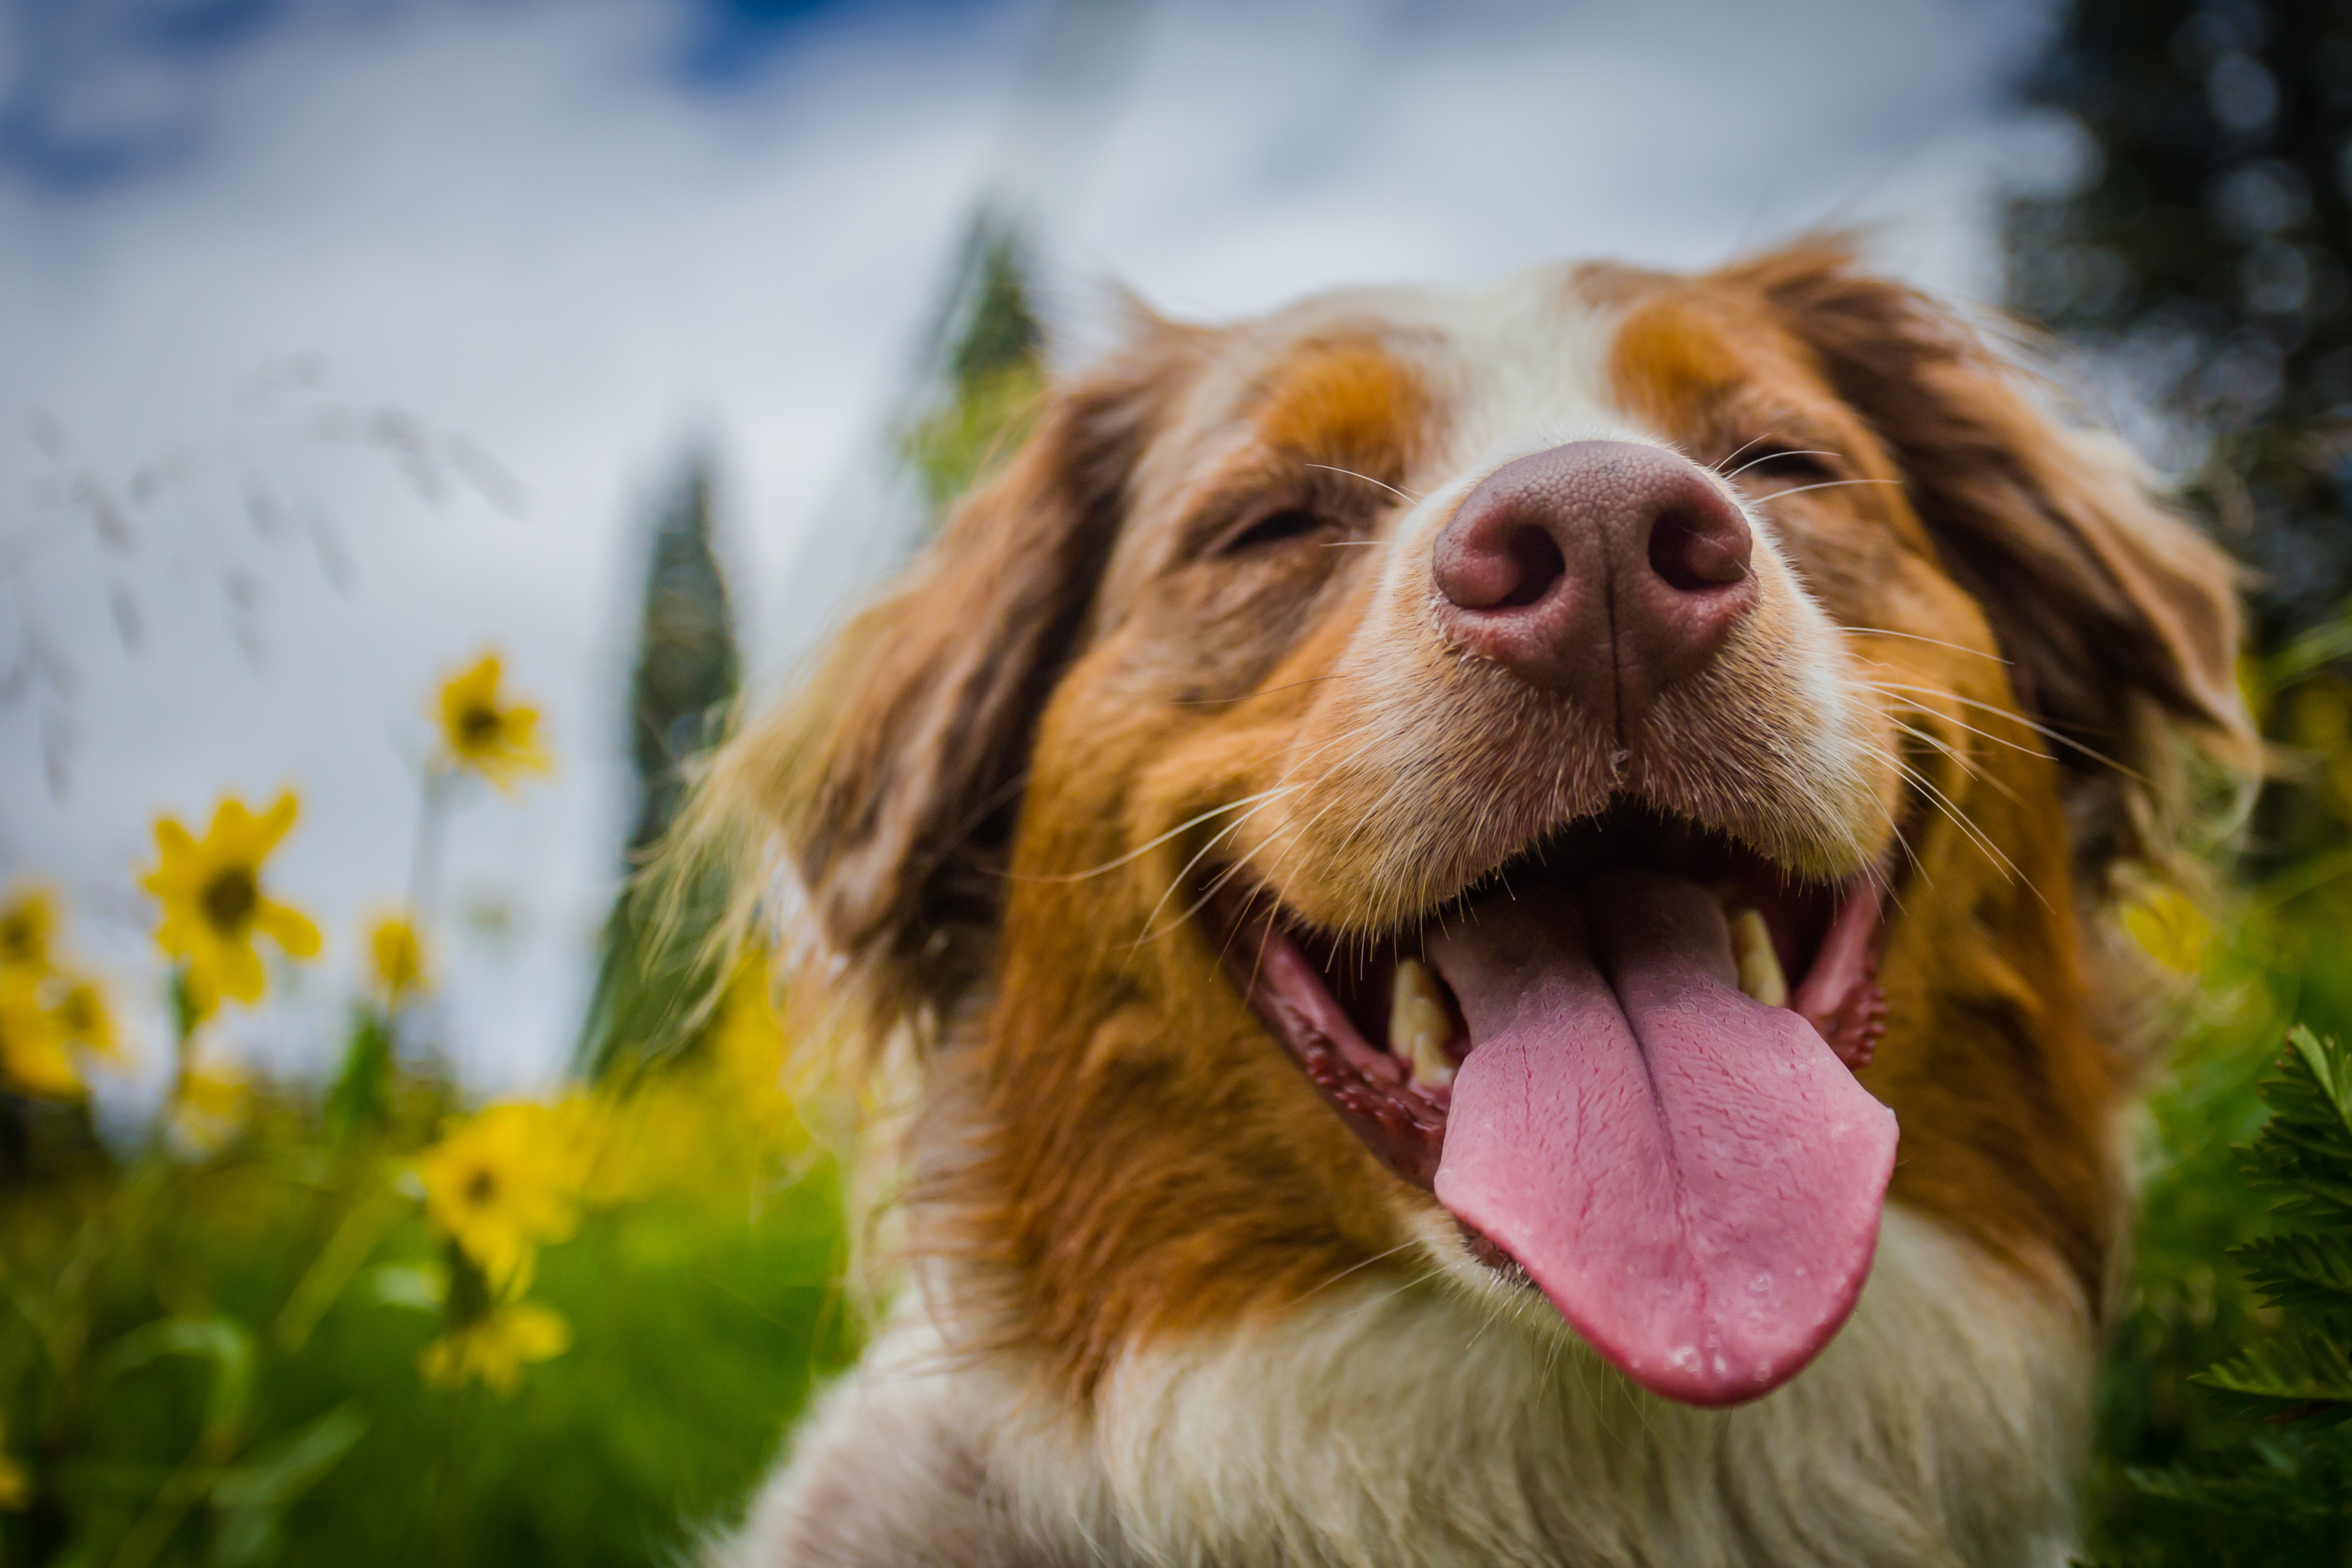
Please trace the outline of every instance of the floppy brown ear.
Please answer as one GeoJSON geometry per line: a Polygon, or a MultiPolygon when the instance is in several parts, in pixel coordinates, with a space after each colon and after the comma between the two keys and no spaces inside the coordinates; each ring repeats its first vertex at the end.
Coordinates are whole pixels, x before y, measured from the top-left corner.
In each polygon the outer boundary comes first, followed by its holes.
{"type": "Polygon", "coordinates": [[[2187,736],[2234,770],[2251,766],[2256,744],[2234,680],[2241,626],[2233,563],[2199,533],[2154,502],[2120,443],[2063,426],[2030,395],[2028,381],[1956,315],[1914,290],[1864,273],[1842,242],[1816,239],[1736,267],[1731,275],[1762,290],[1819,360],[1842,398],[1865,416],[1899,461],[1910,502],[1939,548],[1947,570],[1981,605],[2010,659],[2019,697],[2056,734],[2122,765],[2126,773],[2063,742],[2056,751],[2074,774],[2084,858],[2100,868],[2121,854],[2162,854],[2163,824],[2179,794],[2176,736],[2187,736]]]}
{"type": "Polygon", "coordinates": [[[1125,507],[1128,477],[1173,374],[1169,356],[1135,353],[1118,366],[1051,393],[1032,435],[1008,465],[964,500],[890,593],[858,615],[833,643],[797,697],[734,740],[713,769],[709,788],[718,807],[777,847],[799,883],[834,976],[885,1026],[949,1008],[981,972],[1003,890],[1003,861],[1025,774],[1031,734],[1059,673],[1075,652],[1125,507]]]}

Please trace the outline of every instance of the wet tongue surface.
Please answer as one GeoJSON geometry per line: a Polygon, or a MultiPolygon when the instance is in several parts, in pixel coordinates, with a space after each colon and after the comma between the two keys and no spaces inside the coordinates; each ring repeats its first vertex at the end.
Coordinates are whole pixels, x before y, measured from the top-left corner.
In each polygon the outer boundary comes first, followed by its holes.
{"type": "Polygon", "coordinates": [[[1512,1255],[1578,1332],[1633,1379],[1659,1394],[1703,1406],[1732,1404],[1767,1394],[1811,1362],[1848,1317],[1870,1266],[1897,1139],[1894,1114],[1860,1086],[1811,1025],[1794,1012],[1757,1003],[1738,990],[1724,918],[1709,891],[1685,879],[1627,871],[1597,878],[1573,893],[1549,888],[1517,900],[1494,900],[1431,943],[1431,957],[1461,1002],[1473,1048],[1455,1078],[1434,1193],[1453,1214],[1512,1255]]]}

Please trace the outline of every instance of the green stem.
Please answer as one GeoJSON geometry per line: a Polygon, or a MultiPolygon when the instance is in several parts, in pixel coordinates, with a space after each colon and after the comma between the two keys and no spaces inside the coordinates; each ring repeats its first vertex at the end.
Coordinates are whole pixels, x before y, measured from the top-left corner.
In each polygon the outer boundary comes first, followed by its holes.
{"type": "Polygon", "coordinates": [[[421,928],[433,893],[441,825],[446,809],[449,787],[456,775],[436,760],[426,763],[423,773],[416,833],[412,853],[407,901],[410,917],[421,928]]]}
{"type": "Polygon", "coordinates": [[[189,965],[184,962],[173,966],[171,978],[171,999],[175,1031],[173,1072],[162,1114],[155,1122],[154,1140],[159,1144],[167,1133],[173,1115],[180,1105],[192,1069],[195,1033],[202,1020],[190,990],[189,965]]]}

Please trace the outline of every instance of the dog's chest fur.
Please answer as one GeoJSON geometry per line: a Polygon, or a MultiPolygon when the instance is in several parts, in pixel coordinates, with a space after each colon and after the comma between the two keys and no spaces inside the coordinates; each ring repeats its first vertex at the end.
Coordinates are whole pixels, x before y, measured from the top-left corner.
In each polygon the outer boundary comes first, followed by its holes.
{"type": "Polygon", "coordinates": [[[1892,1209],[1862,1308],[1811,1373],[1761,1402],[1724,1413],[1695,1410],[1643,1395],[1536,1313],[1513,1321],[1440,1284],[1344,1280],[1273,1325],[1158,1347],[1122,1364],[1084,1420],[1069,1419],[1002,1363],[965,1358],[916,1304],[801,1432],[793,1456],[720,1560],[729,1568],[803,1564],[1556,1564],[1559,1565],[2052,1564],[2064,1562],[2091,1360],[2083,1330],[2032,1304],[1932,1223],[1892,1209]]]}

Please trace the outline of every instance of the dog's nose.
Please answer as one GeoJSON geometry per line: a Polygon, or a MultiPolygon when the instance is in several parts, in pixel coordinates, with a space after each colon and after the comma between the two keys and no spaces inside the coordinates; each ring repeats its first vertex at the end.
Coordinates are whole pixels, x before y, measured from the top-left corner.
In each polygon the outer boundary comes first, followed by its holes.
{"type": "Polygon", "coordinates": [[[1487,477],[1465,499],[1435,542],[1433,564],[1441,626],[1460,647],[1506,667],[1532,684],[1573,695],[1626,733],[1661,689],[1703,667],[1755,602],[1751,532],[1737,506],[1698,467],[1667,451],[1630,442],[1585,439],[1510,462],[1487,477]]]}

